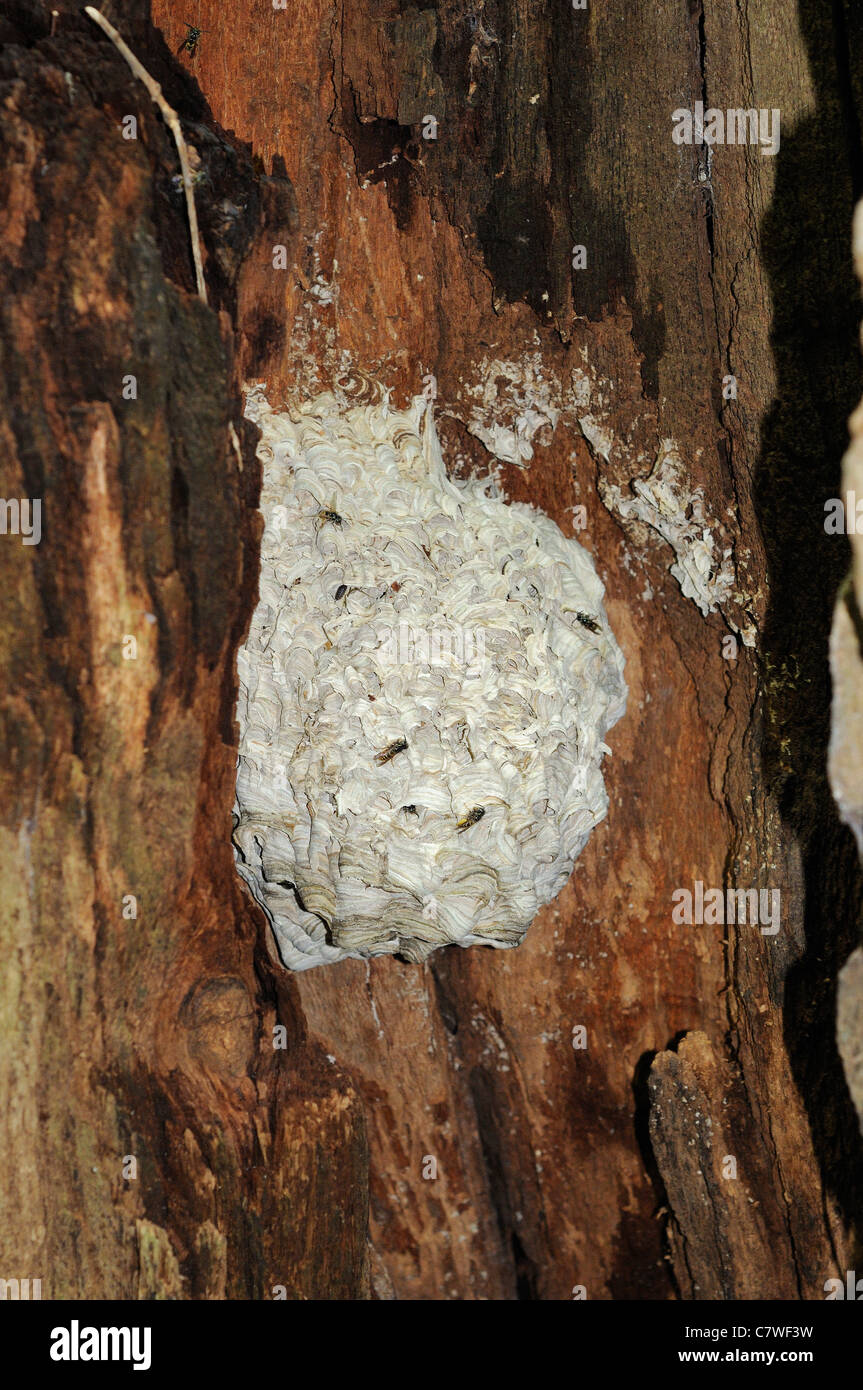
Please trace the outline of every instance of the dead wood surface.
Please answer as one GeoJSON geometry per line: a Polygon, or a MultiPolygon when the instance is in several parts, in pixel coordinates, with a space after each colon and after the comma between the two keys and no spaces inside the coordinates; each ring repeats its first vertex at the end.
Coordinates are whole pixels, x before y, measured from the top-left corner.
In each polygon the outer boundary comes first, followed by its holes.
{"type": "MultiPolygon", "coordinates": [[[[2,944],[2,1257],[43,1278],[51,1297],[241,1297],[459,1299],[666,1298],[821,1297],[825,1279],[852,1267],[861,1203],[860,1137],[835,1045],[836,973],[858,939],[859,873],[853,836],[840,825],[824,776],[830,713],[826,637],[848,547],[823,533],[823,500],[837,491],[848,414],[860,393],[849,223],[860,181],[861,29],[852,6],[766,1],[542,8],[514,0],[421,9],[396,3],[197,3],[198,54],[175,59],[189,17],[164,1],[113,3],[109,15],[175,107],[207,173],[196,190],[211,308],[197,301],[173,143],[141,86],[77,7],[58,2],[59,23],[36,1],[11,5],[0,29],[0,167],[2,493],[45,499],[41,545],[0,544],[3,589],[2,944]],[[259,470],[240,406],[243,379],[266,380],[272,400],[325,387],[339,371],[386,382],[404,400],[434,373],[444,447],[479,469],[491,460],[470,427],[482,365],[528,359],[562,383],[584,370],[615,446],[606,462],[567,405],[524,469],[503,468],[510,496],[540,505],[569,535],[580,504],[627,665],[629,712],[610,737],[609,810],[566,887],[515,952],[446,950],[425,965],[347,962],[291,978],[274,963],[267,930],[232,869],[234,655],[256,598],[259,470]],[[645,477],[667,438],[675,439],[720,543],[731,548],[737,585],[724,610],[704,618],[670,573],[671,548],[609,512],[599,489],[645,477]],[[781,107],[782,147],[773,160],[748,147],[717,149],[709,191],[698,177],[698,151],[672,144],[670,110],[703,98],[717,106],[781,107]],[[670,894],[693,883],[782,889],[782,930],[673,924],[670,894]],[[757,645],[724,660],[722,637],[752,623],[757,645]],[[137,375],[138,400],[122,400],[124,374],[137,375]],[[572,269],[572,245],[587,246],[587,270],[572,269]],[[424,115],[437,115],[438,140],[422,139],[424,115]],[[137,1155],[138,1178],[123,1180],[123,1155],[137,1155]],[[137,142],[119,131],[125,114],[137,115],[137,142]],[[273,270],[273,246],[287,247],[287,270],[273,270]]],[[[503,377],[496,404],[512,415],[503,377]]]]}

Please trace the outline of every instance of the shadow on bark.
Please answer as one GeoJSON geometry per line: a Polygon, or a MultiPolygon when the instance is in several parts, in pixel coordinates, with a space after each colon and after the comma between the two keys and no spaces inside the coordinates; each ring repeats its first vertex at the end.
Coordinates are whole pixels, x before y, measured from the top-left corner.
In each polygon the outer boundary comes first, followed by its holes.
{"type": "MultiPolygon", "coordinates": [[[[818,107],[792,130],[781,133],[774,198],[762,224],[763,258],[770,284],[773,315],[771,341],[778,381],[776,400],[764,422],[754,496],[767,554],[770,603],[759,652],[764,693],[762,756],[768,783],[787,827],[799,845],[804,891],[805,949],[785,978],[785,1038],[794,1074],[806,1107],[825,1189],[838,1203],[845,1221],[859,1233],[863,1216],[863,1144],[835,1041],[837,974],[859,938],[861,875],[853,836],[839,819],[827,779],[831,689],[828,662],[828,643],[835,597],[851,561],[847,541],[824,533],[824,502],[840,492],[840,462],[848,442],[846,419],[861,395],[859,340],[861,305],[850,253],[853,204],[863,191],[863,150],[860,133],[861,90],[854,90],[853,74],[863,69],[863,25],[840,0],[828,7],[817,0],[800,0],[800,28],[807,45],[818,107]]],[[[782,990],[778,971],[771,988],[782,990]]]]}

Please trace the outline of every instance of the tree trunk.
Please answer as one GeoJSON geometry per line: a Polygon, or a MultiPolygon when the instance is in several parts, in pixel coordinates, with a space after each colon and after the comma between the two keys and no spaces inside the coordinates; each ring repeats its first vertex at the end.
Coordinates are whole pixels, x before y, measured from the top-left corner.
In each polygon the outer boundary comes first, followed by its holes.
{"type": "MultiPolygon", "coordinates": [[[[860,878],[854,835],[840,823],[825,776],[831,709],[826,635],[850,551],[823,526],[859,387],[857,298],[850,254],[852,205],[862,189],[863,25],[850,0],[748,0],[536,6],[516,0],[287,6],[196,0],[197,45],[177,55],[188,18],[163,0],[118,1],[105,11],[176,109],[200,161],[195,188],[210,305],[197,298],[175,146],[143,85],[76,3],[16,0],[0,23],[3,496],[42,500],[40,544],[3,534],[3,855],[0,1276],[43,1278],[43,1297],[517,1299],[823,1298],[824,1281],[852,1267],[863,1202],[860,1129],[836,1045],[836,978],[859,938],[860,878]],[[231,822],[237,742],[235,655],[255,606],[260,528],[255,431],[242,417],[242,383],[264,380],[270,401],[314,395],[337,379],[384,383],[399,403],[431,391],[448,464],[458,471],[498,469],[509,498],[534,503],[589,548],[606,585],[609,621],[627,657],[628,712],[610,737],[609,810],[564,889],[514,952],[446,949],[421,966],[387,958],[287,973],[232,861],[231,822]],[[781,146],[675,144],[672,111],[704,107],[780,109],[781,146]],[[780,926],[676,922],[673,892],[695,886],[781,891],[780,926]],[[499,445],[507,430],[529,443],[518,464],[499,445]]],[[[846,972],[843,1056],[859,1058],[863,984],[846,972]]]]}

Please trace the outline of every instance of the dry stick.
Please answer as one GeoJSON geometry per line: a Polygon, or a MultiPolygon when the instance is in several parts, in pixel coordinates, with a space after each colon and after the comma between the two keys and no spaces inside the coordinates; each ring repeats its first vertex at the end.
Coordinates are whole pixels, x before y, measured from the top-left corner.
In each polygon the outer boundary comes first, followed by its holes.
{"type": "Polygon", "coordinates": [[[174,138],[180,161],[187,208],[193,257],[199,296],[206,305],[207,297],[200,247],[197,217],[187,149],[177,114],[164,98],[160,85],[151,77],[109,21],[94,7],[87,5],[83,10],[106,34],[127,62],[133,73],[145,86],[151,98],[158,107],[174,138]]]}

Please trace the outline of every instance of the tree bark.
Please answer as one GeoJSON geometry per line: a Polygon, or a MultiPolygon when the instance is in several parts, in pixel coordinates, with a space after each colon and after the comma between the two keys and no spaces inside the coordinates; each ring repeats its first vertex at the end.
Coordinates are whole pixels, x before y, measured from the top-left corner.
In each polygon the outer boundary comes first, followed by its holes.
{"type": "MultiPolygon", "coordinates": [[[[859,939],[860,874],[853,834],[840,823],[826,779],[830,700],[826,634],[850,552],[823,524],[859,389],[858,301],[850,256],[851,211],[863,185],[860,127],[863,27],[851,3],[698,0],[540,8],[517,0],[446,0],[424,9],[387,0],[277,7],[198,0],[198,47],[176,54],[187,28],[165,0],[115,2],[109,16],[176,109],[202,164],[196,186],[210,307],[197,299],[174,145],[142,86],[77,5],[21,0],[1,23],[3,497],[43,499],[40,545],[0,536],[4,591],[3,928],[0,1275],[40,1278],[49,1297],[515,1299],[822,1298],[824,1281],[852,1267],[863,1202],[860,1129],[836,1045],[836,976],[859,939]],[[454,469],[498,469],[509,496],[541,508],[589,546],[606,585],[609,621],[627,656],[628,714],[610,737],[609,810],[563,891],[514,952],[447,949],[423,965],[351,961],[289,976],[234,869],[230,838],[237,737],[235,655],[255,604],[260,528],[254,430],[242,420],[242,382],[263,379],[273,404],[348,380],[383,382],[403,404],[432,377],[444,450],[454,469]],[[634,502],[673,440],[686,522],[699,498],[717,562],[727,549],[733,581],[704,614],[671,572],[687,545],[634,502]],[[773,159],[748,146],[676,146],[670,113],[695,104],[781,110],[781,147],[773,159]],[[781,930],[674,922],[672,892],[694,885],[781,891],[781,930]],[[521,466],[491,457],[492,428],[513,429],[531,404],[544,419],[521,466]]],[[[862,1015],[846,1006],[847,1057],[862,1015]]]]}

